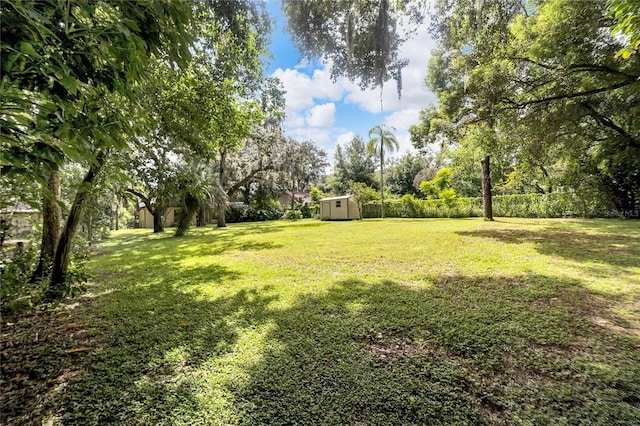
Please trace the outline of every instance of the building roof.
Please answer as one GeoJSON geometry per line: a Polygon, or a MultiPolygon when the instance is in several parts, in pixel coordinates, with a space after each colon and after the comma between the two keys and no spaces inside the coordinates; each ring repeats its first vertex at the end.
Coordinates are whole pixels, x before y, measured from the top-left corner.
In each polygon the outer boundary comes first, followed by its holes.
{"type": "Polygon", "coordinates": [[[320,201],[328,201],[339,200],[343,200],[348,199],[352,197],[352,195],[343,195],[345,196],[341,196],[329,197],[321,199],[320,201]]]}
{"type": "Polygon", "coordinates": [[[28,204],[23,202],[18,201],[12,206],[8,206],[4,208],[0,209],[0,213],[39,213],[39,210],[32,207],[28,204]]]}

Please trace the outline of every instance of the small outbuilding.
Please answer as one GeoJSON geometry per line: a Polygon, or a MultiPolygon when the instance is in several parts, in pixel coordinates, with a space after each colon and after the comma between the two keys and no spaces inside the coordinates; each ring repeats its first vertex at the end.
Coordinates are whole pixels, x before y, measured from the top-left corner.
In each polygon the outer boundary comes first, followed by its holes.
{"type": "Polygon", "coordinates": [[[329,197],[320,200],[320,220],[357,220],[361,219],[360,209],[357,200],[351,195],[344,195],[346,196],[329,197]]]}
{"type": "Polygon", "coordinates": [[[31,207],[27,203],[18,202],[13,205],[0,209],[0,220],[5,224],[10,225],[10,232],[13,237],[17,237],[24,236],[28,234],[34,234],[37,226],[40,222],[42,218],[40,211],[31,207]]]}

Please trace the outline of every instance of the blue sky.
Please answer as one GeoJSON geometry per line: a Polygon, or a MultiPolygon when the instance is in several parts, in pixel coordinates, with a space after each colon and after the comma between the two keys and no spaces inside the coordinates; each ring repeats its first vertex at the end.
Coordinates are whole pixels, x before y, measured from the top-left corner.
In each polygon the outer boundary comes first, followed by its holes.
{"type": "Polygon", "coordinates": [[[358,85],[343,78],[331,82],[329,67],[318,60],[308,63],[292,44],[289,34],[285,32],[286,21],[280,10],[280,1],[272,0],[267,2],[268,12],[275,21],[275,27],[271,39],[270,51],[273,57],[267,69],[268,74],[279,78],[285,86],[287,106],[285,128],[287,135],[299,140],[310,140],[328,152],[331,162],[337,143],[345,144],[357,133],[367,140],[369,128],[383,122],[396,128],[396,134],[401,147],[397,155],[402,154],[411,149],[408,132],[409,126],[418,122],[419,110],[435,103],[435,97],[423,84],[430,52],[435,45],[427,31],[427,22],[420,28],[415,36],[402,47],[400,55],[410,61],[403,73],[403,88],[402,98],[398,99],[394,81],[385,86],[383,94],[384,113],[380,113],[380,90],[361,90],[358,85]]]}

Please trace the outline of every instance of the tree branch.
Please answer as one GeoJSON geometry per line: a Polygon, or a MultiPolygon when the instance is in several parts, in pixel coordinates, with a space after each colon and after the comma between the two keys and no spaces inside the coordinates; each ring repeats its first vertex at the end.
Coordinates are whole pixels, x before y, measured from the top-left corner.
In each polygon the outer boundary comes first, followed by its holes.
{"type": "Polygon", "coordinates": [[[127,188],[125,191],[130,193],[136,196],[142,200],[150,214],[154,214],[151,208],[151,204],[150,199],[140,192],[136,190],[131,188],[127,188]]]}
{"type": "Polygon", "coordinates": [[[571,70],[574,72],[586,71],[601,72],[623,76],[627,78],[636,78],[640,76],[634,74],[630,74],[607,66],[601,65],[584,63],[570,64],[566,66],[546,64],[526,57],[511,57],[512,60],[525,62],[533,64],[548,70],[558,71],[571,70]]]}
{"type": "Polygon", "coordinates": [[[249,174],[239,181],[230,187],[226,192],[228,197],[230,197],[241,187],[247,183],[259,173],[263,170],[261,169],[253,169],[249,174]]]}
{"type": "Polygon", "coordinates": [[[581,102],[581,105],[588,111],[590,116],[599,123],[604,126],[613,130],[620,135],[626,140],[630,142],[632,146],[636,147],[640,147],[640,142],[619,126],[611,119],[602,115],[591,105],[587,102],[581,102]]]}
{"type": "Polygon", "coordinates": [[[567,93],[524,102],[517,102],[510,99],[505,99],[505,102],[510,104],[517,108],[544,103],[548,103],[554,101],[566,99],[571,99],[611,91],[630,85],[640,83],[640,77],[636,77],[605,87],[574,93],[567,93]]]}

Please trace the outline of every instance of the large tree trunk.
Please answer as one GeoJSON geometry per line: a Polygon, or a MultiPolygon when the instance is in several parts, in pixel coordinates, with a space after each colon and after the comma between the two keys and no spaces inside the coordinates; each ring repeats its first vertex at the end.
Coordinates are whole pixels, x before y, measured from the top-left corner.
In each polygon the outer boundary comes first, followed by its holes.
{"type": "Polygon", "coordinates": [[[114,228],[116,231],[119,230],[119,209],[121,202],[121,197],[117,194],[116,193],[115,200],[115,219],[114,228]]]}
{"type": "Polygon", "coordinates": [[[93,213],[89,212],[87,224],[87,241],[90,247],[93,243],[93,213]]]}
{"type": "Polygon", "coordinates": [[[217,227],[226,227],[225,205],[220,205],[218,206],[217,207],[217,227]]]}
{"type": "Polygon", "coordinates": [[[166,211],[166,207],[161,206],[157,203],[151,203],[150,198],[146,196],[142,193],[129,187],[126,191],[132,194],[141,199],[144,203],[145,207],[149,213],[153,216],[153,227],[154,233],[159,233],[164,232],[163,221],[163,217],[166,211]]]}
{"type": "MultiPolygon", "coordinates": [[[[217,228],[226,227],[225,204],[224,202],[218,202],[222,200],[215,200],[216,207],[217,213],[217,228]]],[[[219,177],[219,183],[223,190],[226,186],[225,162],[226,158],[226,150],[222,148],[220,154],[219,177]]]]}
{"type": "Polygon", "coordinates": [[[200,206],[196,212],[196,226],[198,227],[202,227],[206,225],[206,216],[205,218],[206,213],[204,209],[204,206],[200,206]]]}
{"type": "Polygon", "coordinates": [[[47,299],[51,300],[59,298],[64,295],[64,285],[66,280],[71,257],[71,249],[72,241],[80,221],[85,202],[106,159],[106,155],[101,152],[96,158],[96,163],[91,165],[76,195],[72,205],[63,231],[60,236],[55,253],[50,283],[46,293],[47,299]]]}
{"type": "Polygon", "coordinates": [[[482,166],[482,186],[483,202],[482,206],[483,212],[483,216],[485,220],[493,221],[492,200],[491,190],[490,169],[490,163],[489,156],[485,156],[481,162],[482,166]]]}
{"type": "Polygon", "coordinates": [[[381,218],[385,218],[384,205],[384,181],[383,174],[384,158],[383,141],[381,136],[380,158],[381,160],[380,183],[381,199],[381,218]]]}
{"type": "Polygon", "coordinates": [[[179,222],[175,233],[175,237],[183,237],[188,230],[195,215],[199,206],[199,200],[191,194],[186,194],[183,201],[182,211],[181,212],[179,222]]]}
{"type": "Polygon", "coordinates": [[[154,234],[155,233],[160,233],[164,232],[163,222],[162,219],[164,211],[164,209],[162,208],[156,207],[152,212],[154,225],[153,223],[154,234]]]}
{"type": "Polygon", "coordinates": [[[49,276],[54,259],[55,251],[60,235],[62,213],[59,203],[60,195],[60,178],[59,171],[55,170],[49,173],[47,177],[47,189],[44,191],[42,212],[43,220],[43,228],[40,255],[38,264],[32,276],[32,281],[34,282],[39,279],[44,278],[49,276]]]}

